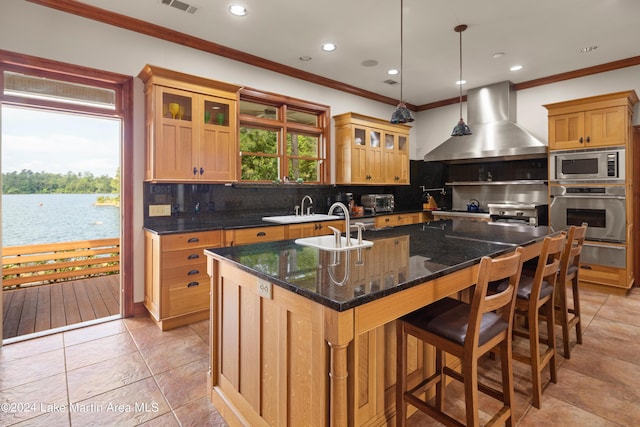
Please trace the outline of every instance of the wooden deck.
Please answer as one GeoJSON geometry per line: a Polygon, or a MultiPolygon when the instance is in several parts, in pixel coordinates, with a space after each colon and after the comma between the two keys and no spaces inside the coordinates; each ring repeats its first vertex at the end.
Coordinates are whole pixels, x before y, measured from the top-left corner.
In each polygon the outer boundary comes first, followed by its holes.
{"type": "Polygon", "coordinates": [[[43,285],[20,289],[3,291],[3,338],[6,339],[88,321],[119,314],[120,310],[119,293],[119,280],[120,276],[117,274],[48,285],[43,285]]]}

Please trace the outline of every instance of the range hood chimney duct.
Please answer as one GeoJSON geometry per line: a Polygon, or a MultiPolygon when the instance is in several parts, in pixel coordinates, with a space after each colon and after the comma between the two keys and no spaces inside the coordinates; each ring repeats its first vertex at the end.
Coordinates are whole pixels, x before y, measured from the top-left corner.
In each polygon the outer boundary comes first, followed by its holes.
{"type": "Polygon", "coordinates": [[[467,90],[467,111],[468,123],[473,129],[473,135],[453,136],[424,156],[424,161],[439,161],[449,163],[470,163],[487,162],[503,160],[514,160],[546,158],[548,149],[547,145],[536,138],[516,124],[516,93],[510,80],[479,88],[467,90]]]}

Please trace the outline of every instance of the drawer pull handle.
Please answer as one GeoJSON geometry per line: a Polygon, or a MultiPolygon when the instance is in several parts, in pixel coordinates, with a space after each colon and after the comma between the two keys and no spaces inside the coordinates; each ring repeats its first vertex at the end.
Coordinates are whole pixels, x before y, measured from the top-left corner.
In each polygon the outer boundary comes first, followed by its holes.
{"type": "Polygon", "coordinates": [[[199,282],[193,281],[195,282],[190,282],[187,286],[188,288],[192,287],[199,286],[199,282]]]}
{"type": "Polygon", "coordinates": [[[199,270],[195,269],[190,271],[189,270],[188,275],[194,275],[199,274],[199,270]]]}
{"type": "Polygon", "coordinates": [[[190,260],[193,259],[198,259],[199,257],[199,255],[197,254],[192,254],[188,256],[189,261],[190,260]]]}
{"type": "Polygon", "coordinates": [[[200,240],[196,237],[194,237],[189,239],[188,239],[187,243],[198,243],[199,241],[200,240]]]}
{"type": "Polygon", "coordinates": [[[259,232],[255,235],[259,237],[266,236],[266,233],[262,231],[260,232],[259,232]]]}

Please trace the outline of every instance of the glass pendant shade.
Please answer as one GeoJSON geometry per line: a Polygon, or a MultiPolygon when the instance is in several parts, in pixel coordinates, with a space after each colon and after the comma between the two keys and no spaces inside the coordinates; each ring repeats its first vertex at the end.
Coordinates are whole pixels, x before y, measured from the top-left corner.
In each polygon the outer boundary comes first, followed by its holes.
{"type": "Polygon", "coordinates": [[[471,135],[472,133],[469,127],[464,121],[461,117],[458,123],[457,123],[452,132],[451,136],[458,136],[471,135]]]}
{"type": "Polygon", "coordinates": [[[392,124],[402,124],[411,122],[415,121],[405,103],[402,102],[398,104],[396,109],[393,113],[390,122],[392,124]]]}

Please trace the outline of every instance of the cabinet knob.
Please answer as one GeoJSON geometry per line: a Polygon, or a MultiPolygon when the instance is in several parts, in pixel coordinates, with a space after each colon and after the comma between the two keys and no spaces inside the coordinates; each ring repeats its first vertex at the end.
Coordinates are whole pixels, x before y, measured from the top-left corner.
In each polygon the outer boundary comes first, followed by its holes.
{"type": "Polygon", "coordinates": [[[201,176],[202,175],[204,174],[204,169],[201,167],[199,171],[201,176]]]}
{"type": "Polygon", "coordinates": [[[190,254],[188,257],[189,260],[196,259],[200,258],[199,257],[199,255],[197,254],[190,254]]]}
{"type": "Polygon", "coordinates": [[[586,139],[586,142],[589,143],[590,141],[590,137],[589,135],[586,139]]]}
{"type": "Polygon", "coordinates": [[[191,237],[193,238],[188,239],[187,243],[197,243],[199,242],[199,238],[195,237],[191,237]]]}
{"type": "Polygon", "coordinates": [[[193,282],[188,283],[187,287],[189,288],[192,287],[199,286],[199,282],[195,281],[193,282]]]}
{"type": "Polygon", "coordinates": [[[194,165],[193,170],[193,174],[194,176],[197,175],[197,169],[194,165]]]}
{"type": "Polygon", "coordinates": [[[188,272],[189,277],[191,275],[195,275],[199,274],[199,270],[195,269],[188,272]]]}
{"type": "Polygon", "coordinates": [[[583,141],[583,137],[580,137],[579,139],[579,143],[581,143],[582,145],[583,141]]]}
{"type": "Polygon", "coordinates": [[[266,233],[262,231],[260,232],[259,232],[255,235],[258,237],[266,236],[266,233]]]}

